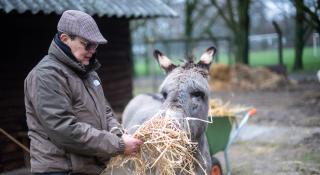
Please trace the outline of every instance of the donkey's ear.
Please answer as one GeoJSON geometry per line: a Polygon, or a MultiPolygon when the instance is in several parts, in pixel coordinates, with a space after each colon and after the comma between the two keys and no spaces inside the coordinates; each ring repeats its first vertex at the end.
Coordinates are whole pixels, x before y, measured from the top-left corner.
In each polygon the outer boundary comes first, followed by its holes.
{"type": "Polygon", "coordinates": [[[169,58],[162,54],[159,50],[155,50],[153,54],[157,61],[161,67],[166,73],[166,74],[170,72],[175,68],[177,67],[177,66],[173,64],[169,58]]]}
{"type": "Polygon", "coordinates": [[[204,66],[209,68],[211,63],[212,63],[213,59],[214,56],[216,52],[216,48],[212,46],[213,47],[209,47],[206,51],[200,58],[200,60],[198,64],[204,65],[204,66]]]}

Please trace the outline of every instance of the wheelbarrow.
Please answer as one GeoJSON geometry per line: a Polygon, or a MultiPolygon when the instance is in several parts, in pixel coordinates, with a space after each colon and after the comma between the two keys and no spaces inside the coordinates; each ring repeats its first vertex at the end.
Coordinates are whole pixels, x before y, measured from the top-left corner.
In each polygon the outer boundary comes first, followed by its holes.
{"type": "Polygon", "coordinates": [[[241,129],[247,122],[250,117],[256,114],[256,109],[252,108],[253,109],[248,110],[243,113],[238,114],[233,117],[210,116],[209,115],[209,120],[214,121],[211,123],[209,123],[206,133],[207,138],[209,145],[209,149],[212,160],[211,175],[222,175],[222,170],[221,165],[218,159],[214,155],[222,150],[224,152],[224,156],[226,168],[226,174],[229,175],[231,174],[230,163],[228,152],[230,146],[234,141],[238,135],[241,129]],[[238,124],[238,120],[240,121],[238,124]]]}

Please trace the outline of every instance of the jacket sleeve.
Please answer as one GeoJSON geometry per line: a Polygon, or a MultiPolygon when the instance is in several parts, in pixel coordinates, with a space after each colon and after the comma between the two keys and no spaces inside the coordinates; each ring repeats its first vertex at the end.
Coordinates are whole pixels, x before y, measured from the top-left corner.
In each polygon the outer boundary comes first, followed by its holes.
{"type": "Polygon", "coordinates": [[[110,132],[114,134],[115,134],[120,137],[124,132],[123,128],[119,123],[117,120],[115,115],[110,105],[106,99],[106,113],[105,113],[107,125],[109,129],[110,132]]]}
{"type": "Polygon", "coordinates": [[[73,152],[79,154],[107,158],[117,153],[123,152],[125,146],[123,140],[110,132],[96,129],[89,124],[77,121],[72,109],[72,101],[70,95],[70,89],[67,80],[56,71],[52,70],[38,70],[35,80],[36,81],[35,85],[36,91],[33,100],[34,106],[38,117],[49,137],[52,142],[70,152],[73,152]]]}

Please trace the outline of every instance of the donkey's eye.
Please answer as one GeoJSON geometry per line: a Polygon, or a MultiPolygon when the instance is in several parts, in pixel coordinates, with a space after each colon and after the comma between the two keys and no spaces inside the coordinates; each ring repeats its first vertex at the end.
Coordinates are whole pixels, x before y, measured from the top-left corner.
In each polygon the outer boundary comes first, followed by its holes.
{"type": "Polygon", "coordinates": [[[203,98],[204,98],[205,94],[203,92],[199,91],[194,91],[196,92],[192,92],[191,95],[193,97],[195,97],[200,98],[198,97],[203,98]]]}
{"type": "Polygon", "coordinates": [[[162,92],[163,98],[166,99],[167,97],[167,93],[166,92],[162,92]]]}

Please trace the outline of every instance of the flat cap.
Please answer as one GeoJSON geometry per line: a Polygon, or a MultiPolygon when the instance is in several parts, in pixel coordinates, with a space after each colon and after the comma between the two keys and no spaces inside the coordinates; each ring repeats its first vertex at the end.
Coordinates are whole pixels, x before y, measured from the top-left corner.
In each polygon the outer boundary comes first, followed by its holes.
{"type": "Polygon", "coordinates": [[[64,12],[63,13],[58,23],[57,29],[58,31],[73,35],[79,36],[91,42],[97,43],[99,44],[103,44],[107,43],[107,41],[102,35],[94,19],[89,15],[88,14],[81,11],[73,10],[68,10],[64,12]]]}

